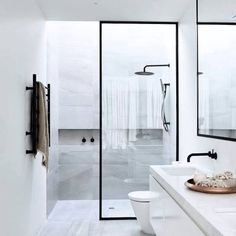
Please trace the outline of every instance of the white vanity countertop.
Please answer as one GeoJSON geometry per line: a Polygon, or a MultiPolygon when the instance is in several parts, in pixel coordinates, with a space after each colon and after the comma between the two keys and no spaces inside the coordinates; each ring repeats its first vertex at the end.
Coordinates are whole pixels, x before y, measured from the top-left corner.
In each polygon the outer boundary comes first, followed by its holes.
{"type": "Polygon", "coordinates": [[[154,166],[150,166],[150,173],[159,183],[175,200],[181,207],[203,231],[206,235],[211,236],[236,236],[236,194],[209,194],[197,192],[192,191],[185,187],[184,182],[193,176],[176,176],[165,174],[167,173],[160,168],[164,166],[156,166],[152,165],[154,166]],[[218,212],[224,210],[230,210],[233,212],[218,212]]]}

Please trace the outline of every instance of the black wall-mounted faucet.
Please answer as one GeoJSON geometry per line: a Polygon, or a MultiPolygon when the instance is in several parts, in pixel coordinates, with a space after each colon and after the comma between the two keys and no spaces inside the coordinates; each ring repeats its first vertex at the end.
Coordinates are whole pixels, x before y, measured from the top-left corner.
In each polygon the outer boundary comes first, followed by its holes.
{"type": "Polygon", "coordinates": [[[215,150],[213,148],[212,151],[210,151],[206,153],[190,153],[192,154],[188,155],[187,160],[187,162],[190,162],[191,157],[194,156],[208,156],[212,159],[215,159],[216,161],[217,157],[217,153],[213,151],[215,150]]]}

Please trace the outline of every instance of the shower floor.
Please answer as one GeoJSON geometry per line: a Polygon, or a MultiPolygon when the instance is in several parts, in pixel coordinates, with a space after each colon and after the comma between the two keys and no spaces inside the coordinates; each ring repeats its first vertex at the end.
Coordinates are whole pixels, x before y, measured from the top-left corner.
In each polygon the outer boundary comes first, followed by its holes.
{"type": "MultiPolygon", "coordinates": [[[[45,225],[41,230],[39,236],[112,236],[145,236],[146,234],[142,233],[138,224],[136,220],[132,220],[100,221],[98,219],[99,212],[98,211],[98,204],[99,204],[97,200],[78,200],[74,201],[58,201],[52,212],[49,216],[48,221],[45,225]]],[[[126,207],[126,203],[122,202],[122,206],[126,207]]],[[[116,203],[116,202],[112,202],[113,207],[116,203]]],[[[108,205],[108,201],[106,206],[110,206],[111,202],[108,205]]],[[[107,214],[114,214],[114,212],[112,213],[107,212],[107,214]]],[[[120,204],[117,201],[118,206],[120,204]]],[[[124,211],[127,209],[123,209],[124,211]]]]}
{"type": "Polygon", "coordinates": [[[123,199],[125,200],[120,199],[118,200],[103,200],[102,203],[102,212],[104,216],[109,218],[112,217],[135,217],[130,201],[131,200],[123,199]]]}

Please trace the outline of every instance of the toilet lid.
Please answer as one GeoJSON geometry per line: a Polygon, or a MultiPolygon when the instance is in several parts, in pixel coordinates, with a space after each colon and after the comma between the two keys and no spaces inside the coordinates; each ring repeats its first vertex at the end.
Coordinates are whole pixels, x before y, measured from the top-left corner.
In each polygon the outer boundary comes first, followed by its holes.
{"type": "Polygon", "coordinates": [[[128,195],[130,200],[139,201],[141,202],[145,202],[153,200],[157,198],[158,198],[159,194],[157,192],[149,191],[136,191],[134,192],[130,192],[128,195]]]}

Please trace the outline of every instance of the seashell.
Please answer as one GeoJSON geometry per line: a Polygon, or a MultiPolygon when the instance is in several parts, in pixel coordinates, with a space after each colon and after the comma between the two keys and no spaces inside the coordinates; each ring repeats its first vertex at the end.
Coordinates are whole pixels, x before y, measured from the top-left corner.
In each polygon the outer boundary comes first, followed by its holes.
{"type": "Polygon", "coordinates": [[[195,173],[193,177],[194,182],[197,183],[207,179],[207,175],[205,173],[201,172],[195,172],[195,173]]]}

